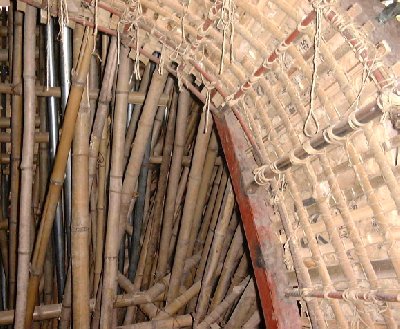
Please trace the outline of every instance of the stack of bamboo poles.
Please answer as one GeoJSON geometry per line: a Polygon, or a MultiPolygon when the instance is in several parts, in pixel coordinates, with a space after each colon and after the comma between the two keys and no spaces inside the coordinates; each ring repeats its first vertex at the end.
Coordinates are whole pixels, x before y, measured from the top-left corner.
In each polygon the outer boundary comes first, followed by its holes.
{"type": "Polygon", "coordinates": [[[99,34],[97,30],[77,24],[73,31],[50,18],[43,26],[37,22],[38,11],[27,4],[23,14],[11,6],[2,19],[9,27],[7,62],[10,72],[0,87],[2,106],[1,120],[2,152],[6,160],[2,161],[1,181],[0,242],[1,257],[0,270],[1,284],[0,325],[14,324],[14,328],[161,328],[196,327],[257,328],[260,322],[256,293],[235,198],[212,119],[187,89],[178,86],[174,78],[151,62],[138,65],[129,57],[130,49],[119,43],[119,38],[99,34]]]}

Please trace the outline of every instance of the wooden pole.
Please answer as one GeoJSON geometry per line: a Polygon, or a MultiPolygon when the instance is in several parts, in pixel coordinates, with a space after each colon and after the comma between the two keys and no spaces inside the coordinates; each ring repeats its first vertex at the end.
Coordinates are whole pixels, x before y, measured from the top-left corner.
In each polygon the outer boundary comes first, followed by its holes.
{"type": "Polygon", "coordinates": [[[123,149],[125,141],[125,135],[127,115],[127,97],[129,90],[129,49],[123,46],[120,51],[120,63],[118,71],[118,78],[116,94],[116,106],[114,114],[113,127],[113,137],[111,155],[111,160],[109,196],[109,204],[107,224],[105,251],[104,276],[103,279],[101,313],[100,328],[112,328],[113,301],[116,294],[117,284],[116,280],[118,267],[117,263],[119,246],[119,225],[123,167],[123,149]]]}
{"type": "Polygon", "coordinates": [[[89,161],[89,142],[90,120],[90,105],[88,97],[88,90],[85,89],[76,121],[72,157],[72,211],[71,234],[71,260],[72,270],[73,328],[89,329],[90,322],[89,295],[89,254],[90,232],[89,201],[89,173],[88,169],[89,161]]]}
{"type": "MultiPolygon", "coordinates": [[[[13,111],[11,119],[11,178],[11,212],[9,222],[9,263],[10,267],[9,276],[9,307],[14,307],[15,297],[16,271],[17,239],[17,229],[18,213],[20,186],[20,164],[21,150],[22,128],[22,97],[18,95],[14,95],[12,98],[12,105],[13,111]]],[[[14,25],[13,66],[13,84],[17,85],[21,83],[22,69],[22,32],[23,14],[15,10],[14,25]]]]}
{"type": "MultiPolygon", "coordinates": [[[[31,252],[31,239],[30,228],[32,220],[31,206],[32,200],[33,168],[34,139],[36,104],[34,85],[35,87],[35,33],[31,34],[36,28],[36,19],[37,9],[31,6],[27,6],[25,13],[24,32],[24,56],[23,60],[24,68],[24,121],[21,168],[21,186],[20,207],[19,228],[18,251],[18,264],[17,283],[15,329],[23,329],[27,306],[29,271],[29,264],[31,252]]],[[[34,307],[35,300],[31,301],[34,307]]]]}
{"type": "Polygon", "coordinates": [[[29,299],[27,305],[27,309],[25,323],[25,327],[29,328],[32,322],[32,316],[39,285],[41,273],[43,268],[45,253],[50,236],[57,204],[59,199],[64,179],[64,175],[69,152],[71,146],[75,125],[75,123],[84,87],[90,64],[91,53],[93,49],[93,36],[89,27],[86,32],[87,41],[82,51],[80,60],[77,67],[75,76],[72,84],[64,119],[63,128],[50,180],[50,184],[41,221],[38,235],[34,250],[31,268],[31,274],[28,291],[29,299]]]}

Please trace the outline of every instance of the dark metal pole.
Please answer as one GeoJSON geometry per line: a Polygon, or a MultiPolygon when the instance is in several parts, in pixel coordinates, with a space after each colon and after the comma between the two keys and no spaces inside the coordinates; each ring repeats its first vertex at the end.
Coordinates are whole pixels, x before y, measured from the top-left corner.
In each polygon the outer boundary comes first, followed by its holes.
{"type": "MultiPolygon", "coordinates": [[[[60,58],[61,92],[61,105],[62,113],[64,113],[68,99],[71,82],[72,58],[72,34],[71,29],[66,26],[61,26],[60,58]]],[[[64,203],[64,222],[67,240],[67,258],[69,261],[71,248],[70,241],[71,231],[70,233],[71,217],[71,157],[69,155],[63,189],[64,203]]]]}
{"type": "MultiPolygon", "coordinates": [[[[64,235],[62,213],[62,204],[61,200],[58,204],[53,229],[53,240],[57,279],[57,283],[59,300],[63,299],[62,298],[65,282],[64,250],[64,235]]],[[[53,162],[56,154],[57,146],[58,142],[59,126],[58,122],[59,118],[59,108],[57,100],[55,97],[47,97],[48,111],[50,156],[51,162],[53,162]]],[[[54,87],[55,85],[56,74],[55,69],[54,46],[54,26],[53,19],[50,19],[46,27],[46,66],[47,70],[46,81],[48,87],[54,87]]]]}

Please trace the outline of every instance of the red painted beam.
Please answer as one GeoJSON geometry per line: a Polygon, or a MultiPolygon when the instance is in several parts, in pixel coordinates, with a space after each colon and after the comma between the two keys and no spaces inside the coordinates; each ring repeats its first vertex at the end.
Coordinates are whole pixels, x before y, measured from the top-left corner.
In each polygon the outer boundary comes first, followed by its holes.
{"type": "Polygon", "coordinates": [[[240,210],[243,224],[251,257],[257,285],[262,305],[265,322],[268,329],[280,328],[285,329],[301,328],[299,312],[296,301],[285,297],[285,291],[289,285],[283,261],[283,254],[281,245],[278,240],[271,221],[272,208],[267,204],[265,189],[255,184],[251,170],[257,166],[253,159],[249,158],[245,151],[249,147],[240,126],[232,111],[228,110],[219,116],[214,116],[215,122],[225,155],[236,197],[240,210]]]}

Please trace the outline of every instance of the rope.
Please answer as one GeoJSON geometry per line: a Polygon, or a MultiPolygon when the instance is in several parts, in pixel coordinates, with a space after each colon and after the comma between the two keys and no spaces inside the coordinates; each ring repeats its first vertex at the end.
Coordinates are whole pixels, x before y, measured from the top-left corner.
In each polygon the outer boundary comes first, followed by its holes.
{"type": "Polygon", "coordinates": [[[226,43],[226,38],[229,31],[230,35],[230,61],[232,64],[233,58],[233,48],[234,36],[235,28],[234,30],[235,16],[235,5],[234,0],[224,0],[221,9],[221,13],[220,18],[217,23],[217,28],[222,30],[223,38],[221,55],[220,62],[220,67],[219,74],[223,74],[224,64],[225,49],[226,43]]]}
{"type": "Polygon", "coordinates": [[[319,49],[321,40],[322,20],[322,12],[321,1],[313,4],[316,12],[316,31],[314,37],[314,49],[313,68],[313,72],[311,85],[310,96],[310,109],[304,124],[303,128],[303,132],[307,137],[311,137],[313,135],[318,134],[320,127],[317,119],[314,112],[315,110],[316,86],[317,82],[317,75],[319,56],[319,49]],[[316,128],[314,133],[308,133],[308,127],[311,118],[314,121],[316,128]]]}

